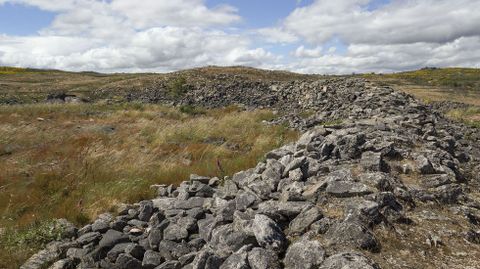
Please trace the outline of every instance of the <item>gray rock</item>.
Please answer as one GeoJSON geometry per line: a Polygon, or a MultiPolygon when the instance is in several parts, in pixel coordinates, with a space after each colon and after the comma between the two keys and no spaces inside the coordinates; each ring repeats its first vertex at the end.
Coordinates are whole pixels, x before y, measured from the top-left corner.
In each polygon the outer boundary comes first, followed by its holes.
{"type": "Polygon", "coordinates": [[[246,191],[239,193],[235,199],[236,203],[236,209],[239,210],[243,211],[254,204],[259,201],[259,199],[256,194],[250,191],[246,191]]]}
{"type": "Polygon", "coordinates": [[[209,245],[213,248],[216,255],[221,258],[226,258],[238,250],[245,245],[252,244],[253,246],[257,245],[256,237],[244,232],[235,230],[232,224],[227,224],[218,227],[214,229],[211,236],[211,240],[209,241],[209,245]]]}
{"type": "Polygon", "coordinates": [[[325,234],[330,228],[331,227],[337,223],[337,221],[331,218],[325,217],[311,224],[310,229],[316,233],[317,234],[325,234]]]}
{"type": "Polygon", "coordinates": [[[258,248],[253,248],[248,254],[248,261],[251,268],[252,269],[278,269],[282,268],[278,257],[276,253],[273,251],[262,248],[256,247],[258,248]]]}
{"type": "Polygon", "coordinates": [[[479,231],[475,231],[471,229],[466,233],[465,238],[468,242],[475,244],[480,244],[480,229],[479,231]]]}
{"type": "Polygon", "coordinates": [[[201,208],[193,208],[186,211],[187,216],[197,220],[203,218],[205,215],[205,211],[201,208]]]}
{"type": "Polygon", "coordinates": [[[327,258],[324,262],[318,269],[342,269],[346,268],[353,269],[381,269],[378,265],[371,260],[365,256],[359,253],[353,253],[346,252],[334,255],[327,258]]]}
{"type": "Polygon", "coordinates": [[[432,164],[428,158],[422,155],[420,155],[415,159],[416,169],[422,174],[433,174],[435,173],[435,169],[434,169],[432,164]]]}
{"type": "Polygon", "coordinates": [[[165,240],[163,240],[159,245],[158,252],[167,260],[176,260],[180,257],[187,254],[192,252],[192,250],[187,243],[183,241],[181,242],[177,242],[165,240]]]}
{"type": "Polygon", "coordinates": [[[151,248],[156,249],[161,240],[163,240],[163,234],[166,227],[168,227],[169,223],[169,221],[165,221],[160,224],[160,225],[153,227],[152,228],[149,233],[148,237],[148,241],[151,248]]]}
{"type": "Polygon", "coordinates": [[[198,207],[202,207],[204,203],[205,199],[206,198],[200,197],[192,197],[187,200],[179,200],[175,201],[174,206],[174,208],[179,209],[190,209],[198,207]]]}
{"type": "Polygon", "coordinates": [[[191,269],[218,269],[221,265],[223,262],[223,260],[212,253],[207,251],[200,251],[196,256],[194,260],[191,265],[191,269]]]}
{"type": "Polygon", "coordinates": [[[135,243],[129,243],[125,248],[124,252],[129,255],[137,259],[142,260],[144,256],[145,250],[143,247],[135,243]]]}
{"type": "Polygon", "coordinates": [[[111,228],[118,231],[123,231],[123,229],[127,226],[127,222],[125,220],[121,219],[115,219],[110,225],[111,228]]]}
{"type": "Polygon", "coordinates": [[[303,196],[304,184],[303,182],[302,182],[295,181],[290,184],[283,187],[282,192],[280,196],[280,201],[284,202],[291,201],[304,201],[305,197],[303,196]]]}
{"type": "Polygon", "coordinates": [[[220,187],[217,192],[218,197],[222,198],[223,199],[231,199],[235,198],[238,192],[238,188],[236,184],[233,180],[227,180],[222,184],[224,185],[220,187]]]}
{"type": "Polygon", "coordinates": [[[204,197],[210,197],[215,193],[215,189],[210,186],[206,184],[204,184],[198,181],[193,181],[190,186],[189,185],[187,190],[188,192],[191,196],[204,197]]]}
{"type": "Polygon", "coordinates": [[[163,257],[160,253],[151,250],[147,250],[144,255],[142,262],[142,264],[143,268],[148,269],[152,269],[161,264],[165,261],[163,257]]]}
{"type": "Polygon", "coordinates": [[[80,245],[86,245],[93,242],[94,243],[98,242],[101,238],[101,234],[98,232],[92,232],[84,234],[75,240],[80,245]]]}
{"type": "Polygon", "coordinates": [[[152,202],[155,208],[159,209],[162,212],[166,211],[164,210],[172,209],[175,201],[177,200],[174,198],[161,197],[159,198],[153,199],[152,202]]]}
{"type": "Polygon", "coordinates": [[[272,159],[267,160],[267,161],[265,170],[262,172],[261,176],[263,180],[271,180],[275,182],[277,182],[282,178],[282,174],[284,167],[279,161],[272,159]]]}
{"type": "Polygon", "coordinates": [[[335,181],[328,183],[326,190],[327,193],[336,197],[344,198],[348,197],[361,196],[369,194],[373,192],[371,188],[364,184],[359,182],[345,181],[335,181]]]}
{"type": "Polygon", "coordinates": [[[140,202],[139,212],[138,219],[142,221],[149,221],[153,213],[153,202],[149,200],[145,201],[140,202]]]}
{"type": "Polygon", "coordinates": [[[181,267],[181,263],[177,261],[167,261],[165,262],[159,266],[158,266],[154,269],[180,269],[181,267]]]}
{"type": "Polygon", "coordinates": [[[301,158],[296,158],[288,164],[285,168],[283,172],[283,177],[287,177],[290,171],[294,170],[298,168],[304,169],[306,168],[305,166],[307,163],[307,159],[304,157],[299,157],[301,158]]]}
{"type": "Polygon", "coordinates": [[[278,160],[284,156],[293,154],[291,151],[285,148],[280,148],[278,149],[273,150],[269,152],[265,155],[266,160],[267,159],[273,159],[278,160]]]}
{"type": "MultiPolygon", "coordinates": [[[[122,243],[114,246],[107,254],[107,259],[112,262],[115,262],[119,255],[125,252],[125,250],[131,243],[122,243]]],[[[81,257],[86,254],[81,254],[79,255],[80,257],[75,257],[77,255],[72,252],[71,256],[80,259],[81,257]]]]}
{"type": "Polygon", "coordinates": [[[191,264],[195,258],[196,254],[196,252],[192,252],[194,253],[191,253],[181,256],[178,260],[182,266],[184,266],[188,264],[191,264]]]}
{"type": "Polygon", "coordinates": [[[220,267],[220,269],[250,269],[250,267],[247,258],[248,253],[246,252],[248,251],[243,248],[229,256],[220,267]]]}
{"type": "Polygon", "coordinates": [[[388,166],[383,159],[382,154],[383,153],[376,153],[369,151],[367,151],[362,154],[360,163],[364,169],[364,170],[368,171],[381,172],[388,172],[388,166]]]}
{"type": "Polygon", "coordinates": [[[208,184],[210,180],[210,178],[209,177],[201,176],[195,174],[191,174],[190,177],[190,181],[198,181],[204,184],[208,184]]]}
{"type": "Polygon", "coordinates": [[[229,222],[233,221],[233,215],[236,209],[236,201],[234,200],[230,200],[225,204],[221,206],[220,206],[214,211],[217,220],[223,222],[229,222]]]}
{"type": "Polygon", "coordinates": [[[104,220],[100,219],[97,219],[92,225],[92,231],[95,232],[105,233],[109,228],[110,230],[110,226],[108,222],[104,220]]]}
{"type": "Polygon", "coordinates": [[[252,190],[260,199],[265,200],[270,199],[270,197],[272,193],[276,188],[276,183],[271,180],[255,179],[257,180],[255,180],[248,184],[248,188],[252,190]]]}
{"type": "Polygon", "coordinates": [[[313,241],[305,240],[300,240],[290,245],[286,253],[284,261],[285,269],[312,269],[317,268],[321,265],[324,260],[325,256],[325,252],[321,245],[318,241],[312,240],[313,241]]]}
{"type": "Polygon", "coordinates": [[[68,258],[64,259],[63,259],[56,262],[49,267],[49,269],[66,269],[75,268],[76,264],[77,263],[73,260],[68,258]]]}
{"type": "Polygon", "coordinates": [[[115,263],[116,266],[120,269],[142,269],[142,262],[137,259],[129,255],[125,254],[120,254],[117,259],[115,263]]]}
{"type": "Polygon", "coordinates": [[[290,224],[289,227],[289,232],[291,235],[295,235],[303,233],[309,228],[311,224],[322,218],[323,216],[322,212],[316,207],[311,208],[301,212],[290,224]]]}
{"type": "Polygon", "coordinates": [[[288,177],[289,179],[293,181],[302,181],[304,178],[304,174],[302,170],[303,169],[298,168],[290,171],[289,170],[288,177]]]}
{"type": "Polygon", "coordinates": [[[205,219],[202,219],[198,221],[197,226],[198,224],[199,233],[200,237],[206,241],[210,241],[212,231],[217,227],[223,224],[223,222],[219,221],[211,215],[207,215],[205,219]]]}
{"type": "Polygon", "coordinates": [[[253,174],[254,176],[254,169],[248,169],[248,170],[237,172],[237,173],[233,175],[232,179],[237,185],[241,187],[246,186],[247,183],[249,179],[253,174]]]}
{"type": "Polygon", "coordinates": [[[450,204],[458,202],[463,193],[463,190],[461,186],[457,184],[448,184],[435,188],[435,196],[436,200],[440,201],[441,203],[450,204]]]}
{"type": "Polygon", "coordinates": [[[292,219],[298,215],[301,212],[307,208],[312,207],[312,204],[308,202],[300,202],[294,201],[282,202],[272,200],[266,201],[258,205],[258,213],[266,215],[274,219],[278,219],[283,217],[285,218],[292,219]]]}
{"type": "Polygon", "coordinates": [[[57,243],[52,243],[54,244],[49,244],[46,248],[38,252],[29,258],[20,268],[21,269],[37,269],[44,268],[50,264],[54,263],[54,262],[59,260],[61,256],[61,252],[59,248],[59,244],[57,243]]]}
{"type": "Polygon", "coordinates": [[[128,236],[118,231],[111,229],[110,228],[103,236],[99,243],[99,247],[101,248],[110,249],[117,244],[122,243],[128,242],[129,240],[128,236]]]}
{"type": "Polygon", "coordinates": [[[176,241],[180,241],[188,238],[189,234],[187,228],[175,223],[171,223],[164,231],[163,235],[163,239],[167,240],[176,241]]]}
{"type": "Polygon", "coordinates": [[[380,246],[378,242],[372,233],[361,222],[353,220],[347,219],[342,222],[334,224],[325,234],[324,238],[329,242],[329,245],[341,246],[346,247],[354,247],[371,251],[375,252],[379,250],[380,246]]]}
{"type": "Polygon", "coordinates": [[[286,247],[287,242],[284,234],[282,230],[277,223],[265,215],[260,214],[256,214],[253,223],[253,231],[256,239],[259,245],[265,248],[275,250],[273,251],[282,252],[286,247]]]}
{"type": "Polygon", "coordinates": [[[369,226],[375,224],[377,224],[383,220],[380,211],[379,212],[380,207],[378,203],[372,201],[366,200],[360,199],[362,200],[353,200],[347,204],[347,213],[350,218],[360,220],[364,225],[369,226]]]}

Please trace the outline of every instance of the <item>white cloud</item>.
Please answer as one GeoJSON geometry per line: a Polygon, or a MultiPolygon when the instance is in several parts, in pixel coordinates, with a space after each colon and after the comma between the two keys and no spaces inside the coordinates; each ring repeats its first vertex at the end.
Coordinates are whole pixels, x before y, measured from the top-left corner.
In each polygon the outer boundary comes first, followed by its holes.
{"type": "Polygon", "coordinates": [[[325,0],[317,0],[311,5],[299,8],[292,12],[284,21],[283,28],[286,32],[295,34],[313,43],[323,43],[335,37],[339,38],[348,43],[383,44],[396,44],[420,42],[439,43],[449,42],[461,37],[475,36],[480,35],[479,23],[480,19],[480,0],[412,0],[408,1],[400,0],[394,0],[389,4],[372,11],[365,7],[371,0],[339,0],[335,1],[325,0]]]}
{"type": "Polygon", "coordinates": [[[293,54],[295,56],[301,58],[316,58],[321,56],[322,54],[322,47],[319,46],[313,49],[306,49],[305,46],[301,45],[303,46],[298,47],[293,54]]]}
{"type": "Polygon", "coordinates": [[[250,49],[248,40],[241,36],[227,34],[220,31],[205,30],[198,28],[166,27],[157,27],[136,33],[130,37],[128,42],[122,43],[99,39],[64,37],[5,37],[0,40],[0,49],[4,54],[0,59],[0,65],[7,65],[56,68],[60,69],[77,70],[125,71],[144,69],[164,71],[208,65],[241,65],[263,66],[275,60],[274,56],[262,49],[250,49]]]}
{"type": "MultiPolygon", "coordinates": [[[[372,0],[317,0],[310,5],[297,8],[278,25],[270,29],[278,35],[296,36],[302,43],[292,54],[297,62],[288,64],[288,68],[303,72],[340,73],[381,71],[397,71],[428,66],[460,66],[479,67],[480,50],[480,0],[460,0],[456,1],[444,0],[394,0],[373,10],[367,8],[372,0]],[[306,45],[317,47],[324,46],[329,47],[328,54],[322,55],[320,50],[306,50],[306,45]],[[345,53],[342,46],[332,48],[330,42],[338,40],[347,47],[345,53]]],[[[277,39],[277,42],[283,43],[287,40],[277,39]]],[[[292,43],[297,42],[292,38],[292,43]]]]}
{"type": "Polygon", "coordinates": [[[379,72],[391,72],[414,69],[427,66],[447,67],[448,66],[467,66],[480,68],[480,37],[462,37],[454,41],[442,44],[421,42],[409,44],[399,44],[383,45],[353,44],[348,47],[346,53],[341,55],[335,54],[329,54],[314,58],[304,58],[290,64],[288,68],[294,70],[307,73],[325,73],[334,74],[338,73],[379,72]]]}
{"type": "Polygon", "coordinates": [[[268,42],[273,43],[292,43],[298,41],[298,37],[295,35],[283,30],[279,28],[262,28],[257,30],[257,33],[261,36],[268,42]]]}
{"type": "Polygon", "coordinates": [[[199,26],[222,25],[227,25],[231,23],[240,21],[241,17],[236,14],[237,10],[231,6],[225,5],[210,9],[205,6],[202,0],[181,0],[169,1],[147,0],[138,1],[124,0],[113,0],[111,4],[112,9],[117,12],[124,15],[134,24],[136,28],[146,28],[154,26],[199,26]]]}
{"type": "Polygon", "coordinates": [[[208,9],[202,0],[157,1],[147,0],[133,2],[124,0],[100,1],[90,0],[60,1],[54,6],[51,1],[35,0],[14,0],[10,2],[32,5],[42,9],[54,11],[58,13],[50,26],[40,31],[39,35],[26,37],[4,36],[0,37],[0,65],[8,65],[75,70],[119,71],[144,70],[166,71],[206,65],[240,65],[265,66],[276,61],[276,57],[262,48],[252,48],[250,40],[245,36],[227,33],[221,30],[214,30],[241,20],[234,8],[226,5],[208,9]]]}
{"type": "Polygon", "coordinates": [[[279,23],[268,28],[248,29],[235,28],[242,19],[234,7],[226,5],[208,7],[205,0],[178,0],[172,1],[144,0],[140,1],[122,0],[0,0],[0,5],[8,2],[33,6],[56,13],[55,19],[50,25],[35,35],[25,37],[0,35],[0,65],[10,65],[73,70],[118,71],[167,71],[205,65],[246,65],[313,73],[341,73],[381,71],[389,72],[431,66],[462,66],[479,67],[480,57],[480,0],[394,0],[373,10],[367,7],[373,0],[316,0],[312,4],[297,8],[279,23]],[[269,50],[283,52],[288,48],[293,48],[288,58],[272,54],[269,50]]]}

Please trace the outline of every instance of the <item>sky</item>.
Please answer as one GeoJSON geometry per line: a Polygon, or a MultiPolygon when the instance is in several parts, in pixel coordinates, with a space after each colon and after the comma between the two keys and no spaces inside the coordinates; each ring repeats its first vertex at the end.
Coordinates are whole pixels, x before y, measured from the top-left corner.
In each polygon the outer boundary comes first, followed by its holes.
{"type": "Polygon", "coordinates": [[[395,72],[430,67],[480,67],[480,0],[224,0],[0,0],[0,66],[10,66],[57,69],[76,71],[121,72],[166,72],[195,67],[214,65],[226,66],[241,65],[306,73],[331,74],[341,74],[375,72],[395,72]]]}

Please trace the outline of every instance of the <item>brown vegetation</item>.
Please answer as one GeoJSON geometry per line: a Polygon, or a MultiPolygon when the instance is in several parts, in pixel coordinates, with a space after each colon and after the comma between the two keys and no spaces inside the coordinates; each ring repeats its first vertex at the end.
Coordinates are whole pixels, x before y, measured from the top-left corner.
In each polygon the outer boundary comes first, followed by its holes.
{"type": "MultiPolygon", "coordinates": [[[[153,191],[148,187],[153,184],[175,184],[187,179],[190,173],[221,177],[255,166],[266,152],[295,139],[298,134],[281,126],[267,126],[261,122],[274,117],[270,111],[242,111],[235,107],[213,110],[194,109],[198,113],[186,114],[175,108],[152,105],[132,104],[122,105],[60,104],[43,104],[39,105],[9,106],[0,107],[0,227],[8,229],[9,234],[16,233],[22,238],[22,227],[28,228],[30,232],[42,227],[43,223],[53,218],[66,218],[78,224],[83,224],[120,202],[135,202],[153,196],[153,191]],[[220,171],[217,161],[222,165],[220,171]]],[[[38,247],[35,243],[28,243],[9,238],[9,242],[0,242],[0,252],[7,256],[0,255],[0,267],[5,266],[5,259],[21,260],[38,247]]]]}

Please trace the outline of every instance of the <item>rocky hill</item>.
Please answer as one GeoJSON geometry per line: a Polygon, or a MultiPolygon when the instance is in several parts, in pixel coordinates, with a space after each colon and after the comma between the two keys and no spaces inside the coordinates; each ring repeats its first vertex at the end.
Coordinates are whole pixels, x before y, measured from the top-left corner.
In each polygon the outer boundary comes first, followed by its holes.
{"type": "MultiPolygon", "coordinates": [[[[270,268],[328,269],[357,268],[480,268],[480,133],[476,129],[449,121],[433,108],[422,104],[409,95],[384,87],[375,87],[360,79],[343,78],[261,82],[228,75],[191,84],[180,82],[178,87],[160,87],[127,93],[127,99],[154,102],[169,102],[216,107],[237,104],[250,108],[271,107],[283,113],[283,120],[305,132],[296,143],[284,146],[266,154],[264,161],[248,170],[238,172],[231,178],[211,178],[195,175],[178,186],[157,185],[158,197],[128,205],[119,205],[116,214],[104,213],[93,223],[79,229],[66,222],[59,223],[64,229],[64,239],[50,244],[20,267],[25,269],[42,268],[180,268],[196,269],[211,268],[265,269],[270,268]],[[300,116],[303,111],[312,111],[308,118],[300,116]]],[[[97,92],[103,95],[107,89],[97,92]]]]}

